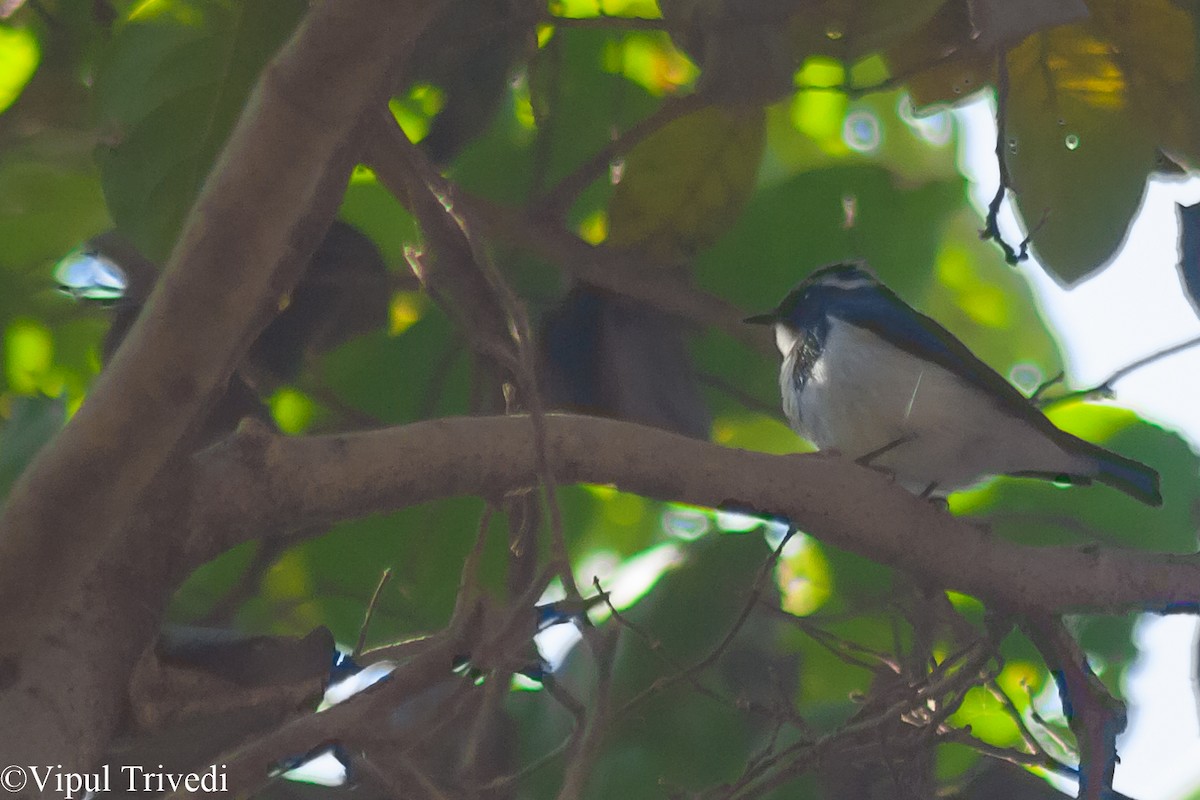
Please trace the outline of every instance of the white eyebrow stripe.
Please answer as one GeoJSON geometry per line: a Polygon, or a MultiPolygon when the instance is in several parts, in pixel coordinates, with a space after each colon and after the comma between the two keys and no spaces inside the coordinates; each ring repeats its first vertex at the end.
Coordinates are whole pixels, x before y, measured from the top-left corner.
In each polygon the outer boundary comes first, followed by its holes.
{"type": "Polygon", "coordinates": [[[845,290],[852,290],[873,287],[877,285],[877,281],[868,275],[859,273],[851,275],[830,275],[825,277],[820,280],[820,285],[845,290]]]}

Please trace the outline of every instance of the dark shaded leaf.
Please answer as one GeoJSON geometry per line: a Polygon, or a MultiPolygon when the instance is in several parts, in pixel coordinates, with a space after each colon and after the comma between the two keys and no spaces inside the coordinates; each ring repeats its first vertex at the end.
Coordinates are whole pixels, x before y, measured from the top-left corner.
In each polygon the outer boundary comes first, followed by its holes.
{"type": "Polygon", "coordinates": [[[1200,315],[1200,204],[1189,206],[1177,205],[1177,215],[1180,227],[1179,242],[1179,260],[1177,266],[1183,290],[1194,310],[1200,315]]]}
{"type": "Polygon", "coordinates": [[[999,46],[1008,47],[1021,41],[1028,35],[1037,31],[1086,19],[1089,15],[1088,5],[1082,0],[966,0],[972,21],[978,33],[974,40],[974,46],[981,51],[990,51],[999,46]]]}
{"type": "Polygon", "coordinates": [[[818,266],[852,258],[865,258],[888,285],[903,295],[920,292],[930,284],[929,266],[935,259],[946,218],[965,197],[962,180],[933,182],[916,186],[898,185],[888,170],[871,164],[813,170],[757,192],[728,234],[698,258],[697,280],[713,292],[751,310],[772,308],[793,285],[818,266]],[[845,229],[843,200],[848,196],[856,197],[856,226],[845,229]]]}
{"type": "MultiPolygon", "coordinates": [[[[757,613],[700,679],[728,701],[702,696],[685,680],[650,696],[626,714],[613,719],[614,735],[606,738],[587,796],[641,798],[661,797],[661,786],[696,789],[738,776],[756,742],[769,733],[769,722],[737,710],[736,699],[775,703],[794,686],[795,658],[779,647],[780,624],[757,613]]],[[[686,562],[663,578],[652,595],[627,612],[628,617],[662,646],[658,652],[650,650],[646,641],[629,631],[621,637],[614,670],[613,701],[624,703],[658,678],[678,672],[670,664],[687,665],[698,661],[719,644],[748,599],[757,572],[770,552],[759,535],[717,536],[699,540],[689,548],[686,562]]],[[[778,602],[773,585],[768,582],[763,595],[764,602],[778,602]]],[[[568,667],[562,680],[572,682],[582,664],[568,667]]],[[[585,648],[578,648],[571,661],[586,660],[585,648]]]]}
{"type": "Polygon", "coordinates": [[[544,382],[547,402],[556,407],[639,422],[707,440],[711,421],[677,322],[660,312],[595,289],[581,287],[572,291],[544,321],[541,336],[543,367],[539,372],[544,382]]]}
{"type": "Polygon", "coordinates": [[[710,106],[669,123],[635,147],[625,160],[623,176],[610,201],[608,245],[620,248],[635,248],[652,260],[661,263],[682,263],[715,241],[733,224],[753,189],[764,144],[765,120],[762,109],[730,110],[710,106]]]}
{"type": "Polygon", "coordinates": [[[120,231],[153,261],[163,261],[209,168],[226,139],[262,66],[289,34],[307,6],[298,0],[234,2],[227,0],[168,0],[160,3],[138,5],[113,37],[96,75],[95,104],[108,136],[96,155],[110,211],[120,231]]]}
{"type": "Polygon", "coordinates": [[[411,59],[411,79],[440,86],[445,95],[445,102],[421,144],[435,162],[444,163],[453,159],[465,145],[487,128],[509,88],[510,74],[520,60],[532,51],[537,36],[528,21],[538,17],[537,3],[526,0],[486,0],[482,2],[444,4],[440,13],[424,30],[415,44],[411,59]]]}
{"type": "Polygon", "coordinates": [[[11,412],[0,427],[0,505],[14,482],[32,458],[57,432],[66,421],[64,399],[33,396],[13,398],[11,412]]]}
{"type": "Polygon", "coordinates": [[[1006,157],[1018,208],[1027,230],[1033,231],[1033,250],[1045,268],[1060,281],[1069,285],[1104,267],[1123,241],[1131,219],[1141,203],[1147,176],[1155,164],[1155,140],[1140,116],[1132,112],[1130,91],[1119,62],[1104,42],[1086,26],[1066,26],[1032,36],[1009,54],[1011,89],[1008,100],[1006,157]]]}

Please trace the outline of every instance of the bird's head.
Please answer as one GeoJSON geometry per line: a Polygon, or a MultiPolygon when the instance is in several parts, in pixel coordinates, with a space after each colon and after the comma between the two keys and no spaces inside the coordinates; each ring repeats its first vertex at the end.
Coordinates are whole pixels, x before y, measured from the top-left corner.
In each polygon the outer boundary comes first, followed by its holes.
{"type": "Polygon", "coordinates": [[[745,318],[744,323],[772,325],[775,331],[777,344],[781,352],[786,356],[801,332],[817,325],[828,312],[829,307],[850,294],[865,291],[877,291],[882,285],[866,268],[864,262],[850,262],[826,266],[812,273],[787,294],[778,306],[770,312],[745,318]]]}

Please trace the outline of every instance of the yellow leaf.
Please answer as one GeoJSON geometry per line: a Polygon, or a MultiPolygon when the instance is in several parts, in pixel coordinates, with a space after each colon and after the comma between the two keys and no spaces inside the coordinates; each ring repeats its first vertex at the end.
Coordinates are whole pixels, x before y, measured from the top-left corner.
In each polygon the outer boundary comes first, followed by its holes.
{"type": "Polygon", "coordinates": [[[636,146],[627,157],[622,178],[610,200],[608,243],[615,247],[638,248],[655,261],[674,265],[688,260],[697,251],[713,243],[734,222],[753,189],[765,141],[765,114],[762,108],[740,109],[708,107],[674,120],[636,146]]]}
{"type": "Polygon", "coordinates": [[[0,113],[8,108],[20,95],[25,86],[36,70],[40,56],[37,40],[32,31],[24,28],[16,28],[0,25],[0,113]]]}
{"type": "Polygon", "coordinates": [[[1159,145],[1177,160],[1194,168],[1200,166],[1200,87],[1196,79],[1196,31],[1193,16],[1169,0],[1091,0],[1092,24],[1110,42],[1114,60],[1124,72],[1130,88],[1129,96],[1135,112],[1150,122],[1159,145]]]}

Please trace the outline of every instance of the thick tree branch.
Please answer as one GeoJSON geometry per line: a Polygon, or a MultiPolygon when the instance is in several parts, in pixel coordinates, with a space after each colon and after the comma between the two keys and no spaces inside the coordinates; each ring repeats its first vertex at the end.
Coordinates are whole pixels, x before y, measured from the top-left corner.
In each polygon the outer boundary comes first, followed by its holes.
{"type": "MultiPolygon", "coordinates": [[[[723,506],[785,515],[800,529],[829,543],[915,574],[938,586],[971,594],[1016,610],[1165,611],[1200,605],[1200,560],[1193,556],[1136,553],[1107,548],[1029,547],[1003,540],[891,485],[886,477],[841,459],[821,455],[775,456],[726,448],[631,423],[570,415],[548,415],[545,419],[547,457],[559,481],[610,484],[640,495],[712,507],[723,506]]],[[[285,528],[382,512],[439,498],[464,495],[494,497],[538,484],[532,422],[526,417],[443,419],[365,433],[307,438],[282,438],[263,430],[250,430],[199,455],[193,521],[209,534],[194,557],[210,557],[266,528],[285,528]]]]}
{"type": "Polygon", "coordinates": [[[0,528],[0,718],[30,720],[29,725],[0,736],[0,750],[17,763],[63,763],[66,770],[84,770],[97,757],[109,734],[131,665],[152,634],[178,564],[167,560],[179,528],[155,529],[156,538],[135,539],[145,526],[131,523],[148,488],[174,458],[292,282],[331,219],[355,158],[352,139],[366,108],[387,95],[395,69],[435,4],[434,0],[343,0],[316,4],[295,35],[265,72],[189,217],[161,279],[133,329],[71,423],[35,460],[11,493],[0,528]],[[108,611],[106,631],[87,624],[99,608],[108,611]],[[129,590],[124,584],[145,578],[154,584],[129,590]],[[128,555],[148,546],[148,555],[128,555]]]}

